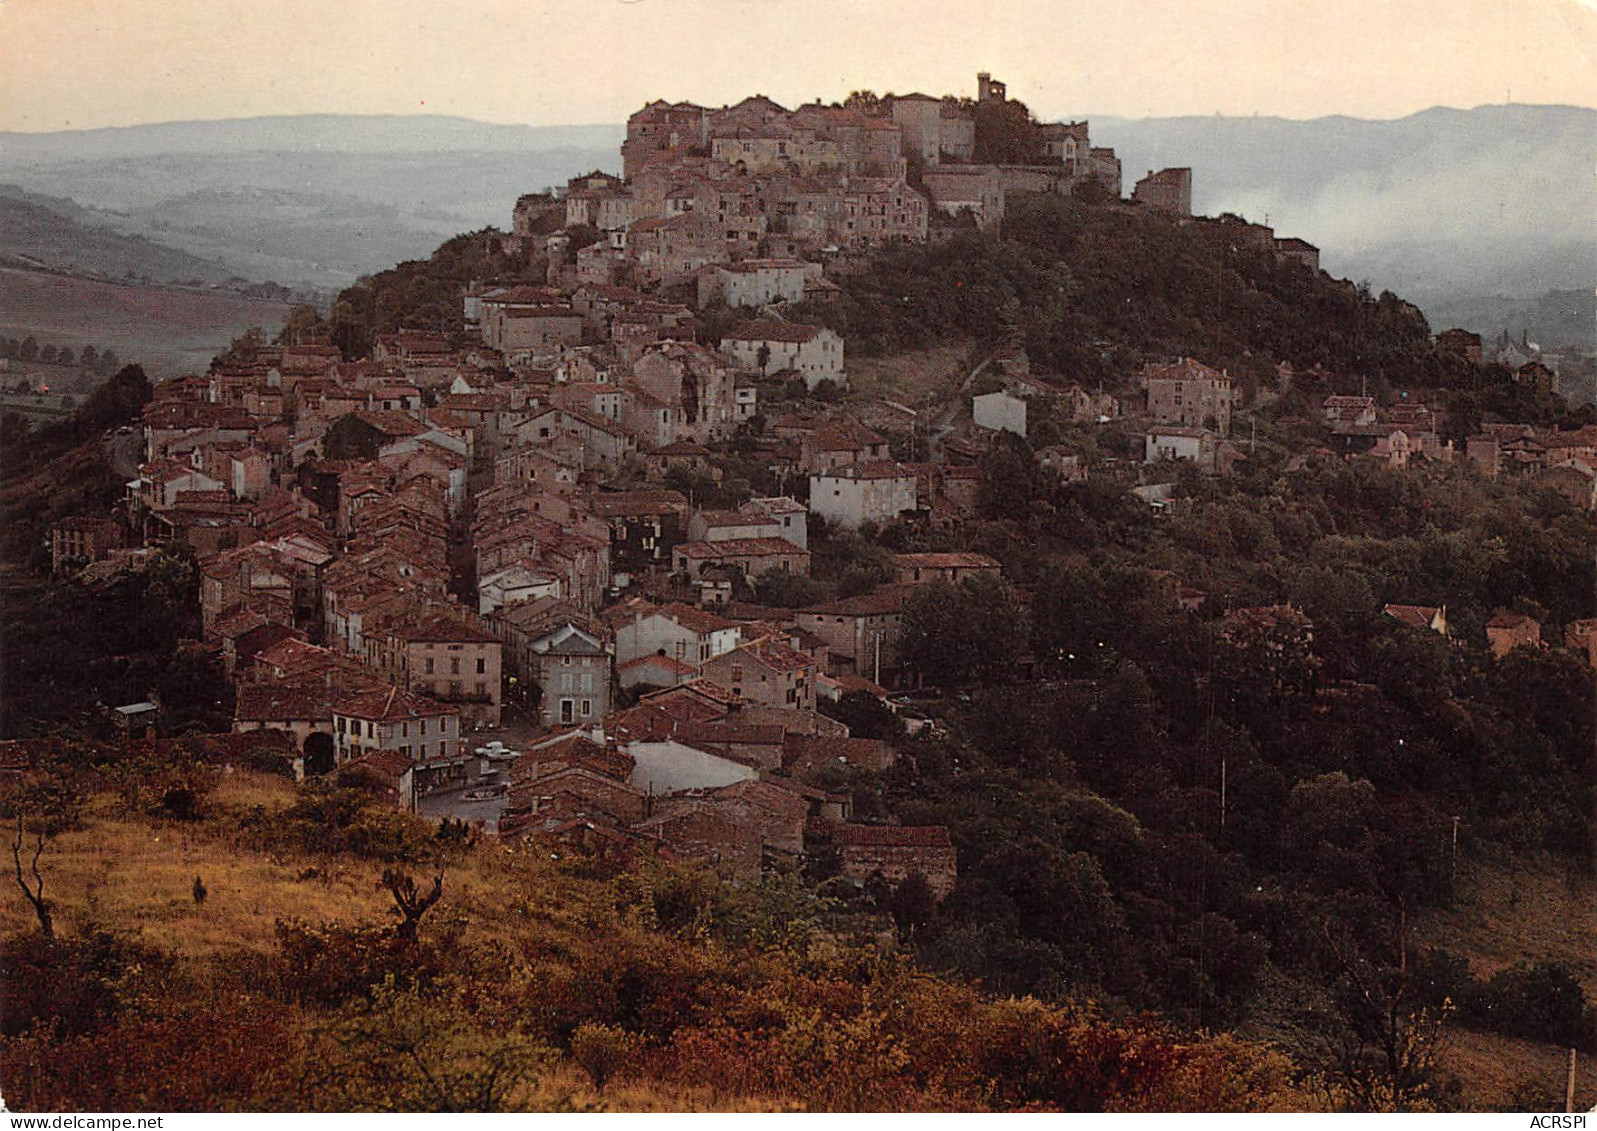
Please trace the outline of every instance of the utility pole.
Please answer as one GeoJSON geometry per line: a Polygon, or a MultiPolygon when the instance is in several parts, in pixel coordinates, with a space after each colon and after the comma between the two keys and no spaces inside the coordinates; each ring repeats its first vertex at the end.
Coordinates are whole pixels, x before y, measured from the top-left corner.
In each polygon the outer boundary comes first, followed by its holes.
{"type": "Polygon", "coordinates": [[[1569,1048],[1569,1054],[1565,1094],[1565,1113],[1574,1113],[1574,1103],[1576,1083],[1576,1071],[1577,1055],[1575,1047],[1569,1048]]]}
{"type": "Polygon", "coordinates": [[[1227,760],[1226,755],[1222,754],[1220,766],[1220,828],[1224,830],[1226,823],[1227,793],[1227,760]]]}

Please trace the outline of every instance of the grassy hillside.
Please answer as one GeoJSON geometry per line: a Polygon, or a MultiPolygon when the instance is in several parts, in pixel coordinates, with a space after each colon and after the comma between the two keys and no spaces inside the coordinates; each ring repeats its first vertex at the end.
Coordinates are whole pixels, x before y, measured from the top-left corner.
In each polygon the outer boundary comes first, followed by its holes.
{"type": "Polygon", "coordinates": [[[15,889],[0,904],[6,974],[0,1077],[13,1110],[147,1108],[394,1110],[603,1109],[973,1109],[992,1108],[1281,1110],[1305,1107],[1282,1057],[1228,1038],[1184,1038],[1151,1024],[1023,1001],[990,1001],[862,944],[878,926],[847,917],[782,874],[733,890],[709,874],[641,862],[632,870],[543,851],[462,842],[342,794],[305,794],[278,777],[181,761],[108,761],[40,859],[57,940],[44,940],[15,889]],[[383,875],[388,867],[443,880],[443,898],[425,914],[414,941],[397,936],[383,875]],[[202,799],[179,820],[170,800],[176,788],[202,799]]]}

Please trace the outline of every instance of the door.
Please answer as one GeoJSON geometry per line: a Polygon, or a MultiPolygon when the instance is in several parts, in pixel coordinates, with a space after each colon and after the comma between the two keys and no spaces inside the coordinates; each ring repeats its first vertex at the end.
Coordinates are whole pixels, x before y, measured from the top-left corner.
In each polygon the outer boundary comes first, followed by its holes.
{"type": "Polygon", "coordinates": [[[571,724],[574,720],[574,700],[567,698],[562,698],[560,702],[560,720],[562,724],[571,724]]]}

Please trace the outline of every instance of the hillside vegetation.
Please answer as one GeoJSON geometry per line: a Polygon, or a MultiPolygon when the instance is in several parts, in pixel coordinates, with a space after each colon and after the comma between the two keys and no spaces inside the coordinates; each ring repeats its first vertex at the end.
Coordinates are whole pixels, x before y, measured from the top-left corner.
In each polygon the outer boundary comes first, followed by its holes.
{"type": "Polygon", "coordinates": [[[846,337],[850,350],[873,355],[963,338],[992,340],[1011,330],[1020,334],[1034,365],[1090,387],[1123,378],[1139,356],[1198,356],[1217,366],[1226,365],[1251,389],[1272,381],[1279,361],[1425,384],[1440,383],[1423,314],[1391,294],[1373,296],[1354,286],[1236,245],[1214,230],[1107,202],[1089,190],[1070,198],[1022,194],[1012,198],[999,242],[970,237],[939,246],[907,246],[878,253],[865,273],[845,277],[837,301],[811,307],[800,315],[828,324],[846,337]]]}
{"type": "Polygon", "coordinates": [[[47,844],[41,865],[55,913],[55,938],[40,935],[20,898],[0,904],[6,974],[0,1056],[8,1104],[24,1110],[571,1110],[846,1109],[1282,1110],[1305,1106],[1283,1057],[1238,1040],[1182,1037],[1156,1023],[1024,1000],[988,1000],[870,945],[870,928],[784,873],[735,890],[707,872],[642,863],[634,869],[463,840],[419,821],[370,808],[355,794],[305,792],[259,773],[192,763],[184,770],[79,752],[74,768],[89,784],[70,807],[54,798],[59,834],[47,844]],[[442,875],[442,900],[425,912],[413,939],[396,929],[384,873],[392,867],[414,877],[424,892],[442,875]],[[193,799],[180,818],[168,801],[177,787],[193,799]]]}

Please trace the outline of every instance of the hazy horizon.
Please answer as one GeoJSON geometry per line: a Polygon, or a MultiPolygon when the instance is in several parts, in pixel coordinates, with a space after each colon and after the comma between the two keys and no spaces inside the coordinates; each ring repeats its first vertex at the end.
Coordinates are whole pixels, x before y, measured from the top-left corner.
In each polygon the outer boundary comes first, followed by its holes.
{"type": "MultiPolygon", "coordinates": [[[[424,112],[392,112],[350,113],[334,111],[307,111],[296,113],[239,115],[215,118],[173,118],[115,125],[44,130],[4,129],[0,133],[27,136],[72,133],[78,134],[189,125],[207,125],[319,117],[378,120],[419,118],[461,122],[511,129],[560,130],[625,127],[625,117],[609,120],[544,122],[492,120],[467,114],[424,112]]],[[[1438,104],[1390,117],[1375,117],[1341,113],[1329,113],[1305,117],[1276,114],[1166,114],[1132,115],[1079,111],[1079,119],[1133,122],[1175,119],[1210,119],[1214,118],[1280,121],[1294,123],[1311,123],[1335,119],[1345,119],[1376,123],[1401,121],[1436,111],[1467,113],[1488,109],[1556,109],[1597,113],[1597,107],[1563,102],[1536,103],[1515,101],[1462,106],[1438,104]]],[[[690,99],[670,99],[674,101],[694,101],[690,99]]]]}
{"type": "Polygon", "coordinates": [[[429,114],[507,125],[612,123],[655,96],[719,106],[758,91],[786,104],[843,99],[852,89],[969,93],[977,71],[989,71],[1041,117],[1259,116],[1301,121],[1333,116],[1392,121],[1429,108],[1509,104],[1597,107],[1597,4],[1590,0],[1351,0],[1335,7],[1259,0],[1133,0],[1109,10],[1083,2],[1042,5],[1033,0],[993,0],[976,20],[951,0],[816,0],[800,24],[778,7],[745,0],[642,0],[604,4],[494,0],[357,0],[332,10],[313,0],[171,0],[157,7],[130,0],[10,0],[0,7],[0,131],[38,133],[269,116],[429,114]]]}

